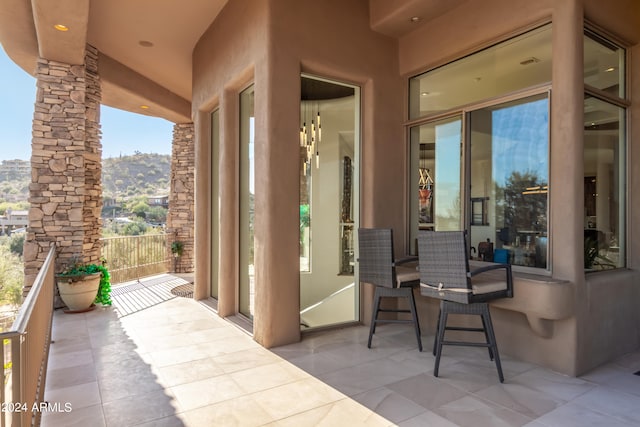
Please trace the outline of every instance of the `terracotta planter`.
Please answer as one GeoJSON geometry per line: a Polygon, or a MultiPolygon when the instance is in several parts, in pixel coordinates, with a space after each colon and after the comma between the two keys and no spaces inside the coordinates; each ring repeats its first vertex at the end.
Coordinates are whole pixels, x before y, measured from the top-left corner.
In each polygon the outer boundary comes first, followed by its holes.
{"type": "Polygon", "coordinates": [[[70,312],[78,312],[85,311],[92,307],[98,292],[101,276],[101,272],[92,274],[73,276],[57,276],[57,282],[60,296],[62,300],[69,309],[70,312]]]}

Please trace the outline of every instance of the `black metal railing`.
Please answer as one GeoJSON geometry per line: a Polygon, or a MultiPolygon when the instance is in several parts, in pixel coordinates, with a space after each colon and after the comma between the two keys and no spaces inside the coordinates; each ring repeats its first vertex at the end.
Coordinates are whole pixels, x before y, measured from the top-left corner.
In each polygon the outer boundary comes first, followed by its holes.
{"type": "Polygon", "coordinates": [[[168,272],[170,267],[170,256],[167,246],[167,234],[150,234],[138,236],[124,236],[103,238],[102,256],[106,259],[108,268],[111,278],[111,283],[120,283],[137,279],[143,277],[168,272]]]}

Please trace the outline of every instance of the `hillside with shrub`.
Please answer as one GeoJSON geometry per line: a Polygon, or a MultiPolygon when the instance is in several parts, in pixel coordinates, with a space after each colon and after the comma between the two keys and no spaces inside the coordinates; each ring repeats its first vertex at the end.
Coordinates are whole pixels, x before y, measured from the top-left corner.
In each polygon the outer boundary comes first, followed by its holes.
{"type": "MultiPolygon", "coordinates": [[[[142,195],[148,196],[169,194],[170,180],[170,155],[137,152],[137,154],[103,159],[102,172],[103,196],[116,199],[120,201],[142,195]]],[[[29,195],[29,186],[31,179],[29,161],[23,160],[0,161],[0,203],[10,203],[27,202],[29,195]]]]}
{"type": "Polygon", "coordinates": [[[170,164],[171,156],[151,153],[137,153],[132,155],[103,159],[102,172],[103,196],[118,199],[124,199],[140,195],[164,195],[169,194],[170,180],[170,164]]]}

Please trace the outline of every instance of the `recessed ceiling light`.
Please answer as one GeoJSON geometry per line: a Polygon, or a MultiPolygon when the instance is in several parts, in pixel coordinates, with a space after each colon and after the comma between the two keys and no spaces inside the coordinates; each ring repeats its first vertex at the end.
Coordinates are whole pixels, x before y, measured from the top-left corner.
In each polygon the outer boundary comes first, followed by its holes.
{"type": "Polygon", "coordinates": [[[140,46],[145,47],[152,47],[155,45],[151,42],[146,40],[142,40],[138,42],[140,46]]]}
{"type": "Polygon", "coordinates": [[[143,109],[149,109],[150,107],[146,105],[141,105],[140,108],[143,109]]]}
{"type": "Polygon", "coordinates": [[[410,22],[412,23],[416,23],[420,21],[421,18],[418,16],[414,16],[410,18],[410,22]]]}
{"type": "Polygon", "coordinates": [[[69,29],[66,25],[60,24],[55,24],[54,27],[56,30],[64,32],[68,31],[69,29]]]}
{"type": "Polygon", "coordinates": [[[422,91],[421,96],[422,96],[424,97],[429,95],[429,92],[425,92],[427,91],[423,92],[422,91]]]}
{"type": "Polygon", "coordinates": [[[615,71],[615,67],[610,67],[606,69],[605,72],[611,72],[615,71]]]}

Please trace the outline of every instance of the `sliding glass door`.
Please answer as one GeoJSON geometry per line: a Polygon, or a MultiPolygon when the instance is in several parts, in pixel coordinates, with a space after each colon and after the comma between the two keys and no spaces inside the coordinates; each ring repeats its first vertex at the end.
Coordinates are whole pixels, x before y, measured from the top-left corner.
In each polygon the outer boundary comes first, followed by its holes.
{"type": "Polygon", "coordinates": [[[254,317],[254,295],[255,285],[254,262],[254,204],[255,186],[254,171],[255,167],[254,158],[254,133],[255,125],[254,102],[254,89],[253,85],[240,93],[240,166],[239,170],[240,176],[240,210],[239,227],[240,251],[239,258],[240,262],[239,281],[239,312],[250,319],[254,317]]]}
{"type": "Polygon", "coordinates": [[[471,254],[485,261],[493,261],[495,256],[498,262],[508,262],[514,265],[547,269],[548,212],[549,158],[549,106],[548,97],[545,93],[515,101],[495,105],[473,111],[469,115],[470,139],[470,177],[469,181],[470,201],[470,244],[477,252],[471,254]]]}
{"type": "Polygon", "coordinates": [[[417,247],[416,243],[419,230],[460,230],[462,225],[460,200],[461,188],[461,162],[462,120],[460,115],[416,126],[410,129],[410,155],[411,161],[410,192],[410,223],[411,253],[417,254],[417,247]]]}
{"type": "Polygon", "coordinates": [[[218,297],[218,277],[219,255],[219,159],[220,136],[219,129],[219,110],[217,109],[211,113],[211,213],[211,224],[210,273],[210,296],[216,300],[218,297]]]}

